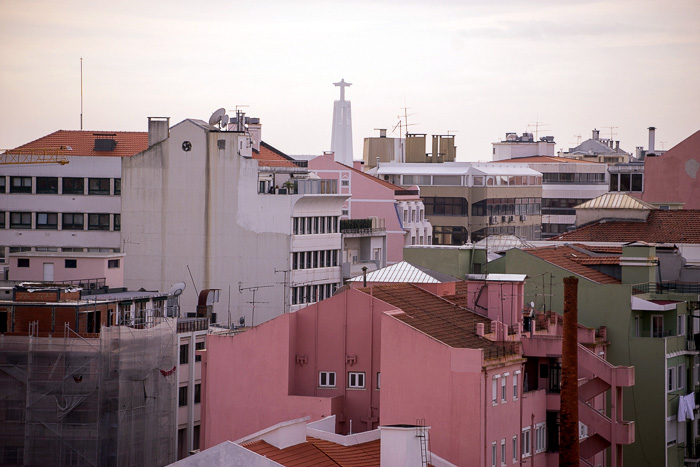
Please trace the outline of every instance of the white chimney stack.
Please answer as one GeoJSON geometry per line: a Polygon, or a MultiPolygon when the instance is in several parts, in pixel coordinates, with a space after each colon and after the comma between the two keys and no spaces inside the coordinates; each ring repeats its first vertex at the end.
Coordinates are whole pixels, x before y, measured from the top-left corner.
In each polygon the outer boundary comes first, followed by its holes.
{"type": "Polygon", "coordinates": [[[652,126],[648,128],[649,132],[649,137],[648,152],[652,154],[655,150],[655,130],[656,128],[652,126]]]}

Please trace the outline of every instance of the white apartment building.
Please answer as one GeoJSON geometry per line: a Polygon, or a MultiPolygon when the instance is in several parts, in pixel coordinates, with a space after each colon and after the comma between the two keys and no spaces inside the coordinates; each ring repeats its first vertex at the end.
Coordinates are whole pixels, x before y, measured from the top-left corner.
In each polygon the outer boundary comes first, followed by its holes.
{"type": "Polygon", "coordinates": [[[339,225],[340,210],[348,195],[337,195],[337,183],[332,180],[310,179],[308,170],[281,156],[270,157],[270,149],[261,147],[259,121],[238,116],[234,124],[212,125],[199,120],[187,119],[169,128],[169,119],[149,119],[149,148],[143,152],[123,161],[122,236],[125,246],[125,282],[127,286],[163,290],[184,279],[194,283],[180,297],[182,309],[193,309],[197,302],[197,290],[220,289],[223,297],[213,308],[220,322],[228,321],[228,312],[236,323],[242,318],[249,327],[331,295],[342,282],[341,269],[342,240],[339,225]]]}
{"type": "MultiPolygon", "coordinates": [[[[14,149],[1,153],[0,177],[0,267],[7,268],[10,253],[19,254],[33,252],[66,253],[69,261],[75,260],[76,275],[82,268],[81,253],[120,253],[122,244],[119,231],[121,224],[121,159],[129,157],[147,147],[147,132],[104,132],[60,130],[14,149]]],[[[40,267],[38,274],[31,280],[42,280],[44,277],[40,267]]],[[[27,261],[21,261],[22,267],[30,267],[27,261]]],[[[74,277],[74,279],[93,279],[86,277],[74,277]]]]}

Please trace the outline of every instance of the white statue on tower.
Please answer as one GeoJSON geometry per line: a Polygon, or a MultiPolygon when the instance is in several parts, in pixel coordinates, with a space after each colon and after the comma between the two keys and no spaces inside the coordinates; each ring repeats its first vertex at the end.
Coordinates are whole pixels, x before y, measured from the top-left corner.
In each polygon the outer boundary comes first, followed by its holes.
{"type": "Polygon", "coordinates": [[[333,121],[332,134],[331,149],[334,153],[335,160],[341,163],[352,167],[353,163],[352,133],[351,108],[351,102],[345,100],[345,87],[351,86],[351,83],[347,83],[343,79],[333,85],[340,87],[340,100],[334,101],[333,121]]]}

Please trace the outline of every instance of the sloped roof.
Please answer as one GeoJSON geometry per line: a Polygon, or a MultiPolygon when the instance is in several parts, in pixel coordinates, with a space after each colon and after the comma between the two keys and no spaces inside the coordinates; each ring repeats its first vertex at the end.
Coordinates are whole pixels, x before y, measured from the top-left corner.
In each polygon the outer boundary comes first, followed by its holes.
{"type": "Polygon", "coordinates": [[[148,148],[148,132],[140,132],[109,131],[105,132],[80,130],[59,130],[55,132],[18,147],[13,150],[25,152],[32,150],[53,150],[63,147],[71,147],[71,150],[62,150],[61,155],[66,156],[87,156],[110,157],[130,157],[148,148]],[[95,139],[112,139],[116,140],[116,145],[112,151],[95,151],[95,139]]]}
{"type": "Polygon", "coordinates": [[[626,193],[618,192],[610,192],[589,200],[579,205],[575,206],[575,209],[626,209],[649,210],[657,209],[655,206],[640,200],[626,193]]]}
{"type": "Polygon", "coordinates": [[[600,284],[619,284],[620,280],[596,270],[583,263],[594,257],[597,261],[590,264],[617,264],[615,263],[601,263],[605,257],[589,255],[579,249],[576,249],[569,246],[549,246],[522,250],[525,252],[557,266],[570,272],[600,284]]]}
{"type": "Polygon", "coordinates": [[[646,222],[636,221],[602,221],[584,226],[573,231],[561,234],[553,240],[575,242],[628,242],[643,241],[651,243],[683,243],[700,244],[700,210],[657,210],[650,211],[646,222]]]}
{"type": "MultiPolygon", "coordinates": [[[[375,297],[400,309],[402,313],[392,314],[393,317],[439,341],[453,348],[460,348],[483,349],[487,351],[497,351],[504,352],[503,344],[499,342],[494,342],[476,334],[476,323],[485,323],[487,331],[491,323],[490,319],[467,309],[443,297],[439,297],[412,284],[396,284],[376,286],[371,287],[371,294],[375,297]]],[[[513,355],[515,347],[506,347],[505,352],[513,355]]],[[[370,288],[360,290],[370,293],[370,288]]]]}
{"type": "MultiPolygon", "coordinates": [[[[403,261],[372,272],[367,274],[367,282],[378,283],[433,283],[454,282],[458,280],[454,277],[403,261]]],[[[359,282],[364,280],[362,274],[349,280],[353,282],[359,282]]]]}
{"type": "Polygon", "coordinates": [[[373,176],[366,173],[362,171],[338,162],[338,164],[342,165],[348,169],[374,182],[396,191],[397,189],[402,191],[406,189],[405,188],[373,176]]]}
{"type": "Polygon", "coordinates": [[[266,457],[287,467],[377,467],[380,463],[380,440],[376,440],[365,443],[349,446],[345,446],[307,436],[307,442],[281,449],[275,447],[264,441],[257,441],[245,444],[244,447],[258,454],[266,457]]]}
{"type": "Polygon", "coordinates": [[[259,151],[253,149],[253,159],[257,159],[260,166],[277,167],[298,167],[293,161],[293,159],[277,149],[266,143],[261,141],[259,151]]]}
{"type": "Polygon", "coordinates": [[[570,148],[569,153],[573,153],[588,154],[592,153],[595,154],[620,154],[627,152],[621,149],[617,150],[615,148],[611,148],[606,144],[599,140],[593,139],[589,139],[584,141],[579,145],[573,148],[570,148]]]}

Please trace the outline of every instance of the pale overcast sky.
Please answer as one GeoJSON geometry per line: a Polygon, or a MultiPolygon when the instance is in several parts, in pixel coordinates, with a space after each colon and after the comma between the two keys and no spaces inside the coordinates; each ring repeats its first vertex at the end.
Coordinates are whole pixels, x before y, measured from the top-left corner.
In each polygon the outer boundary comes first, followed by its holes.
{"type": "Polygon", "coordinates": [[[534,122],[541,122],[539,135],[554,135],[559,149],[576,145],[576,134],[587,140],[595,126],[608,138],[612,128],[625,151],[647,144],[647,126],[657,126],[657,148],[670,148],[700,128],[700,4],[697,0],[519,1],[512,0],[394,1],[223,1],[219,2],[167,1],[64,1],[0,0],[0,148],[14,147],[60,129],[80,129],[80,57],[83,62],[84,129],[147,131],[147,116],[171,116],[171,125],[189,117],[207,120],[213,111],[224,106],[232,115],[237,105],[244,105],[248,115],[262,118],[264,141],[289,154],[317,154],[330,149],[332,107],[340,92],[331,84],[343,78],[354,85],[345,91],[352,104],[355,159],[362,158],[362,138],[377,134],[374,128],[394,128],[407,105],[411,133],[455,134],[459,160],[489,160],[492,142],[502,139],[507,131],[534,131],[534,122]]]}

